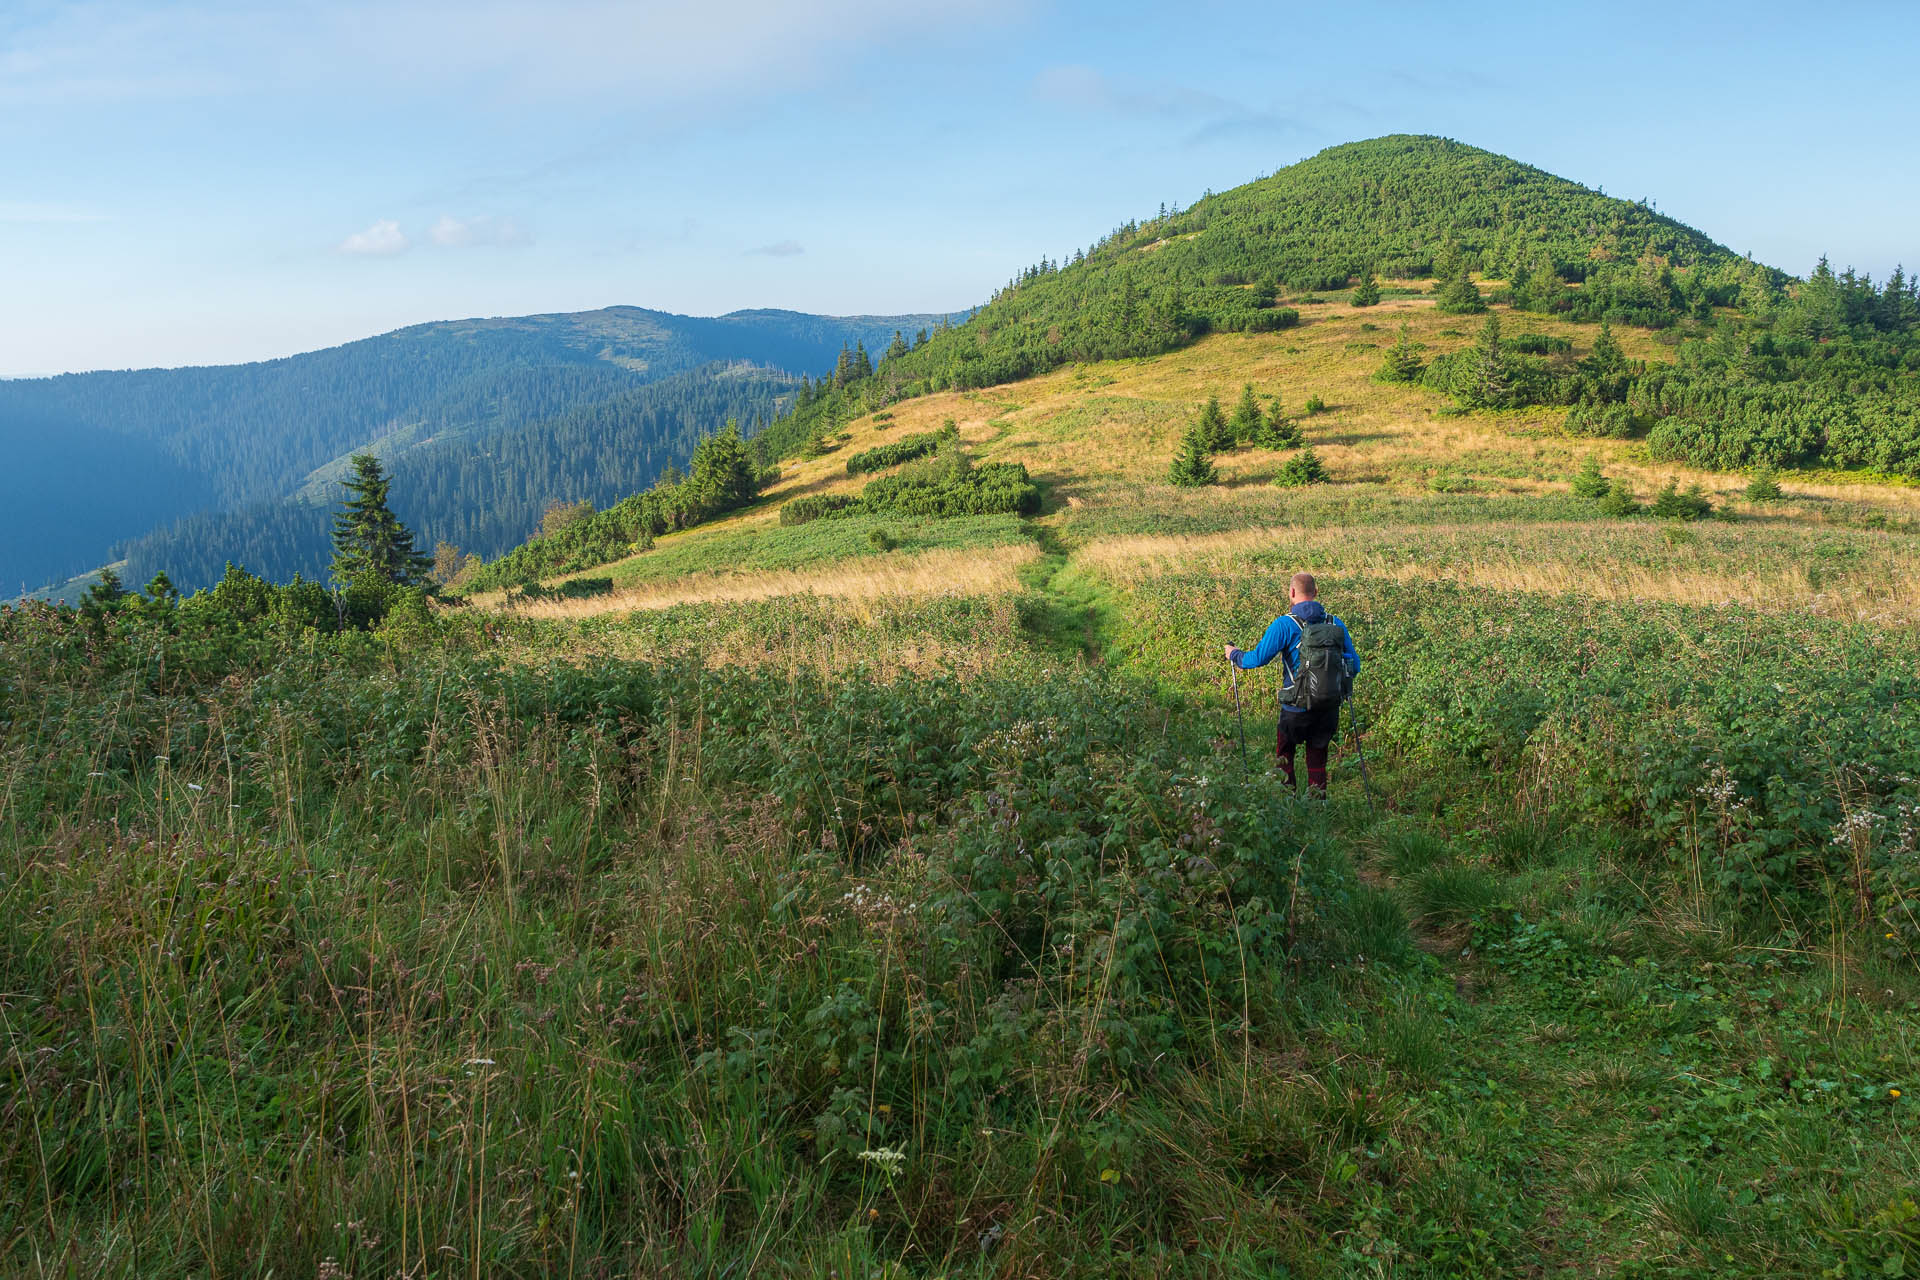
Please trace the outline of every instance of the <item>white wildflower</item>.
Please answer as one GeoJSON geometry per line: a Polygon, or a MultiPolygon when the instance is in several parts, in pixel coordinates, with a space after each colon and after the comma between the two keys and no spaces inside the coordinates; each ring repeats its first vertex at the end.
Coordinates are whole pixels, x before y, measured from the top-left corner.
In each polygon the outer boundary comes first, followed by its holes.
{"type": "Polygon", "coordinates": [[[858,1158],[875,1165],[881,1169],[889,1179],[897,1176],[902,1169],[906,1160],[906,1153],[902,1148],[880,1148],[861,1151],[858,1158]]]}

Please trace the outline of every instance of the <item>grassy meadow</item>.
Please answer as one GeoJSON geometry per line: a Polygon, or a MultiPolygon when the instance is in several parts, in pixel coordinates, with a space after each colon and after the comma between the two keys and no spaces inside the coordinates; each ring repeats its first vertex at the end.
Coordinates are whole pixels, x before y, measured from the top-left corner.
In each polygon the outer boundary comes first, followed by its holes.
{"type": "MultiPolygon", "coordinates": [[[[1398,296],[1372,308],[1305,301],[1298,329],[1215,336],[1163,357],[1064,368],[1016,385],[909,400],[783,476],[754,507],[602,569],[613,595],[507,605],[496,598],[339,637],[152,630],[112,649],[73,615],[16,609],[0,628],[0,1270],[26,1276],[774,1276],[811,1277],[1881,1276],[1920,1271],[1920,1155],[1909,1113],[1920,1085],[1920,490],[1843,475],[1781,475],[1782,498],[1748,501],[1746,477],[1650,463],[1632,442],[1568,438],[1554,409],[1452,414],[1432,392],[1370,379],[1403,321],[1430,355],[1470,344],[1472,324],[1398,296]],[[1297,567],[1313,570],[1366,658],[1325,802],[1284,792],[1270,763],[1275,675],[1226,676],[1220,644],[1253,644],[1297,567]],[[858,489],[847,455],[952,420],[974,459],[1023,462],[1048,494],[1037,517],[777,522],[786,499],[858,489]],[[1287,451],[1222,453],[1220,486],[1175,490],[1166,467],[1201,401],[1251,384],[1297,417],[1333,483],[1273,486],[1287,451]],[[1702,485],[1719,519],[1606,518],[1568,482],[1592,454],[1646,499],[1670,479],[1702,485]]],[[[1593,328],[1514,314],[1507,332],[1593,340],[1593,328]]],[[[1635,358],[1668,358],[1654,337],[1619,335],[1635,358]]]]}

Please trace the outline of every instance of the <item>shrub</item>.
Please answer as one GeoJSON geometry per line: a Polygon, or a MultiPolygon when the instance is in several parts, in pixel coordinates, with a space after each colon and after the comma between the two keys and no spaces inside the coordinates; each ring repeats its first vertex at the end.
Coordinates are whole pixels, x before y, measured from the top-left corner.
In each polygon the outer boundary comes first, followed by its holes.
{"type": "Polygon", "coordinates": [[[551,588],[547,588],[537,581],[530,581],[517,585],[518,592],[524,599],[581,599],[611,594],[614,588],[613,580],[609,577],[568,579],[551,588]]]}
{"type": "Polygon", "coordinates": [[[1284,307],[1273,307],[1245,312],[1245,321],[1241,328],[1247,333],[1274,332],[1289,328],[1298,323],[1299,314],[1295,309],[1284,307]]]}
{"type": "Polygon", "coordinates": [[[1217,396],[1210,396],[1202,408],[1194,425],[1193,431],[1209,451],[1218,452],[1230,449],[1235,445],[1235,434],[1232,425],[1224,414],[1217,396]]]}
{"type": "Polygon", "coordinates": [[[1527,354],[1542,355],[1570,354],[1573,350],[1571,340],[1546,334],[1526,333],[1507,338],[1506,345],[1513,351],[1527,354]]]}
{"type": "Polygon", "coordinates": [[[1373,377],[1376,381],[1392,384],[1412,384],[1420,380],[1425,365],[1418,353],[1418,348],[1411,338],[1409,326],[1403,321],[1396,344],[1387,351],[1379,368],[1373,377]]]}
{"type": "Polygon", "coordinates": [[[1744,491],[1746,498],[1752,501],[1771,501],[1780,499],[1785,495],[1777,480],[1774,471],[1769,468],[1763,468],[1755,473],[1744,491]]]}
{"type": "Polygon", "coordinates": [[[1639,512],[1641,506],[1624,483],[1616,480],[1612,482],[1606,492],[1599,498],[1599,508],[1602,514],[1617,518],[1629,516],[1639,512]]]}
{"type": "Polygon", "coordinates": [[[1574,406],[1568,413],[1564,423],[1565,430],[1571,434],[1583,436],[1624,439],[1639,435],[1644,425],[1624,403],[1586,403],[1574,406]]]}
{"type": "Polygon", "coordinates": [[[850,495],[839,494],[811,495],[791,500],[781,507],[780,524],[784,526],[796,526],[818,519],[845,513],[853,506],[856,500],[850,495]]]}
{"type": "Polygon", "coordinates": [[[1251,383],[1243,384],[1243,391],[1230,422],[1232,437],[1235,444],[1252,442],[1259,433],[1265,421],[1251,383]]]}
{"type": "Polygon", "coordinates": [[[1670,479],[1667,485],[1657,496],[1648,509],[1650,514],[1660,518],[1690,521],[1700,520],[1712,514],[1713,506],[1705,496],[1701,484],[1695,483],[1683,492],[1678,489],[1677,480],[1670,479]]]}
{"type": "Polygon", "coordinates": [[[1169,473],[1169,483],[1183,487],[1197,487],[1217,483],[1218,472],[1211,458],[1212,449],[1210,438],[1203,434],[1203,425],[1196,423],[1183,436],[1180,450],[1172,461],[1169,473]]]}
{"type": "Polygon", "coordinates": [[[1277,398],[1270,411],[1253,434],[1252,443],[1258,447],[1270,449],[1297,448],[1305,443],[1305,437],[1298,423],[1283,414],[1277,398]]]}
{"type": "Polygon", "coordinates": [[[1274,484],[1285,487],[1294,487],[1329,482],[1332,475],[1312,447],[1305,447],[1289,459],[1276,476],[1274,484]]]}
{"type": "Polygon", "coordinates": [[[1486,310],[1486,305],[1477,287],[1469,277],[1465,267],[1461,265],[1452,276],[1440,283],[1435,290],[1437,310],[1445,314],[1477,314],[1486,310]]]}
{"type": "Polygon", "coordinates": [[[1381,295],[1379,285],[1370,266],[1364,272],[1352,295],[1351,304],[1356,307],[1366,307],[1376,305],[1380,300],[1381,295]]]}
{"type": "Polygon", "coordinates": [[[893,550],[898,544],[896,539],[884,529],[876,528],[870,531],[868,537],[868,544],[875,552],[885,552],[893,550]]]}
{"type": "Polygon", "coordinates": [[[1304,411],[1309,417],[1325,411],[1327,406],[1322,397],[1316,394],[1309,397],[1305,402],[1304,411]]]}
{"type": "Polygon", "coordinates": [[[596,509],[591,501],[583,500],[572,502],[556,499],[549,502],[543,512],[539,536],[552,537],[581,520],[590,518],[596,509]]]}
{"type": "Polygon", "coordinates": [[[1571,483],[1571,491],[1577,497],[1590,500],[1602,499],[1613,487],[1601,469],[1597,455],[1589,455],[1571,483]]]}
{"type": "Polygon", "coordinates": [[[850,456],[844,465],[849,476],[881,471],[936,453],[944,442],[957,436],[957,429],[950,421],[938,431],[911,435],[850,456]]]}

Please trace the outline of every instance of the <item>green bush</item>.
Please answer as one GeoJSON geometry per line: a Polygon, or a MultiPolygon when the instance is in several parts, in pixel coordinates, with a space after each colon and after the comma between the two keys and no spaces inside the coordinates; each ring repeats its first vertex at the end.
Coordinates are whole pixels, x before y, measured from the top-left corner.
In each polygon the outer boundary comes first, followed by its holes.
{"type": "Polygon", "coordinates": [[[611,594],[615,588],[612,577],[570,578],[551,588],[545,588],[536,580],[518,586],[519,594],[528,599],[582,599],[611,594]]]}
{"type": "Polygon", "coordinates": [[[880,471],[935,454],[945,442],[957,436],[957,428],[950,423],[938,431],[910,435],[853,455],[847,459],[845,466],[849,476],[880,471]]]}
{"type": "Polygon", "coordinates": [[[851,512],[858,502],[852,495],[837,494],[810,495],[790,500],[781,507],[780,524],[784,526],[795,526],[807,523],[813,520],[851,512]]]}
{"type": "Polygon", "coordinates": [[[1590,454],[1571,482],[1571,492],[1577,497],[1590,500],[1602,499],[1611,490],[1612,485],[1601,469],[1597,455],[1590,454]]]}
{"type": "Polygon", "coordinates": [[[1621,518],[1637,514],[1642,508],[1624,482],[1615,479],[1609,486],[1607,490],[1599,499],[1598,506],[1602,514],[1612,517],[1621,518]]]}
{"type": "Polygon", "coordinates": [[[1752,501],[1772,501],[1781,499],[1785,494],[1777,480],[1776,473],[1770,469],[1763,468],[1755,473],[1744,490],[1745,497],[1752,501]]]}
{"type": "Polygon", "coordinates": [[[1570,409],[1564,421],[1564,429],[1571,435],[1624,439],[1640,435],[1644,428],[1642,423],[1624,403],[1586,403],[1577,405],[1570,409]]]}
{"type": "Polygon", "coordinates": [[[971,467],[952,439],[948,437],[939,458],[921,460],[918,465],[868,482],[858,497],[843,494],[813,495],[791,500],[781,508],[780,523],[789,527],[818,519],[861,514],[912,517],[950,517],[1001,514],[1031,515],[1040,508],[1040,492],[1022,463],[994,463],[971,467]]]}
{"type": "Polygon", "coordinates": [[[1302,449],[1287,460],[1276,476],[1274,484],[1285,487],[1293,487],[1324,483],[1331,480],[1331,474],[1315,451],[1309,446],[1302,449]]]}
{"type": "Polygon", "coordinates": [[[1713,513],[1712,503],[1706,498],[1701,485],[1695,482],[1685,491],[1679,490],[1677,480],[1670,479],[1648,508],[1649,514],[1659,518],[1695,521],[1706,518],[1713,513]]]}
{"type": "Polygon", "coordinates": [[[1390,384],[1412,384],[1421,381],[1425,366],[1418,352],[1418,346],[1411,337],[1409,326],[1403,321],[1396,344],[1388,349],[1379,368],[1374,375],[1374,381],[1390,384]]]}
{"type": "Polygon", "coordinates": [[[1199,487],[1214,484],[1218,479],[1218,471],[1211,457],[1214,447],[1211,433],[1203,423],[1197,423],[1184,433],[1180,448],[1169,467],[1169,482],[1180,487],[1199,487]]]}

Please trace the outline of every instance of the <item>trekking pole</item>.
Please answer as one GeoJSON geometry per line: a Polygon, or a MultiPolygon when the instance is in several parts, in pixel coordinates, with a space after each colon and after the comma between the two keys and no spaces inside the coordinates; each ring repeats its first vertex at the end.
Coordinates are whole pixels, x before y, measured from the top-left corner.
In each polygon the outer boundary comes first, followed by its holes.
{"type": "Polygon", "coordinates": [[[1243,774],[1247,771],[1248,764],[1244,719],[1238,687],[1237,677],[1238,665],[1229,659],[1230,676],[1235,707],[1243,774]]]}
{"type": "Polygon", "coordinates": [[[1353,706],[1352,729],[1356,755],[1371,815],[1377,818],[1377,810],[1364,755],[1360,717],[1357,703],[1353,706]]]}

